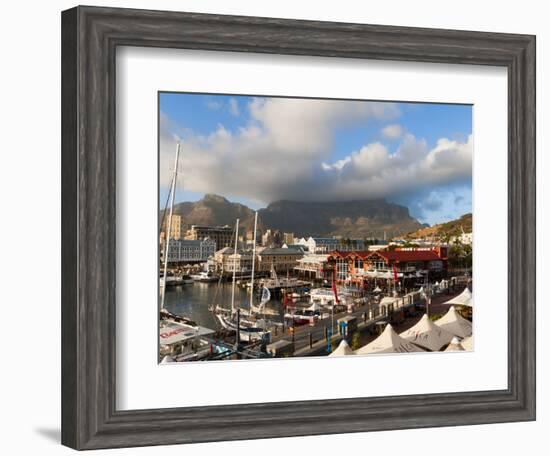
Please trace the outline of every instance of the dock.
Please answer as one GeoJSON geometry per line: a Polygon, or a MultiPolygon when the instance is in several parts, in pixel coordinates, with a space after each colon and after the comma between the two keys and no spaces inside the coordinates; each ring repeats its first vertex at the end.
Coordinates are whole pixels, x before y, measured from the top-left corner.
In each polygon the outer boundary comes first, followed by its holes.
{"type": "Polygon", "coordinates": [[[306,325],[287,327],[280,331],[276,327],[272,333],[271,342],[267,347],[269,352],[271,345],[277,344],[285,347],[286,352],[285,356],[298,357],[326,355],[329,351],[329,346],[333,351],[344,337],[349,339],[354,332],[364,333],[368,331],[372,331],[377,323],[388,321],[399,316],[402,312],[406,311],[423,302],[418,294],[412,294],[392,299],[392,304],[384,304],[384,299],[379,303],[368,303],[357,308],[352,312],[341,312],[331,315],[324,314],[324,318],[318,321],[314,326],[306,325]],[[357,326],[347,334],[342,332],[347,330],[345,324],[341,324],[344,319],[354,320],[357,326]],[[288,353],[288,343],[293,347],[292,354],[288,353]],[[280,344],[281,340],[287,343],[280,344]]]}

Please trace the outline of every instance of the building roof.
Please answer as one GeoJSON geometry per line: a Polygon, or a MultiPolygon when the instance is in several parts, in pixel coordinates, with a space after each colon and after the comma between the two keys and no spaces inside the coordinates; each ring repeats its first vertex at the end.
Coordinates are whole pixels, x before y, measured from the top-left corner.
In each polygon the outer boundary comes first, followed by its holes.
{"type": "Polygon", "coordinates": [[[261,255],[298,255],[302,256],[304,252],[293,249],[287,248],[267,248],[262,251],[258,254],[261,255]]]}
{"type": "Polygon", "coordinates": [[[414,249],[397,250],[358,251],[344,252],[340,251],[332,252],[330,257],[337,258],[352,258],[350,259],[358,258],[362,259],[371,258],[378,256],[382,257],[388,261],[406,262],[411,261],[424,261],[441,260],[441,258],[436,251],[429,249],[414,249]]]}
{"type": "Polygon", "coordinates": [[[192,240],[174,239],[170,238],[170,244],[173,245],[173,243],[178,243],[183,245],[192,246],[199,246],[203,244],[215,244],[215,241],[212,240],[208,238],[206,238],[203,240],[192,240]]]}
{"type": "Polygon", "coordinates": [[[222,255],[230,254],[234,253],[234,248],[228,246],[216,251],[216,254],[219,255],[221,254],[222,255]]]}
{"type": "Polygon", "coordinates": [[[339,243],[340,241],[340,239],[324,237],[312,237],[313,240],[317,243],[339,243]]]}
{"type": "Polygon", "coordinates": [[[304,252],[304,246],[300,244],[287,244],[285,243],[282,248],[287,249],[291,249],[296,250],[302,252],[304,252]]]}
{"type": "Polygon", "coordinates": [[[378,255],[383,257],[389,261],[397,261],[401,262],[414,261],[422,261],[441,260],[440,256],[433,250],[414,250],[380,250],[375,252],[371,252],[371,256],[375,256],[378,255]]]}
{"type": "Polygon", "coordinates": [[[214,230],[233,231],[233,228],[227,225],[223,226],[218,226],[198,225],[191,225],[191,230],[199,230],[197,229],[206,230],[214,230]]]}

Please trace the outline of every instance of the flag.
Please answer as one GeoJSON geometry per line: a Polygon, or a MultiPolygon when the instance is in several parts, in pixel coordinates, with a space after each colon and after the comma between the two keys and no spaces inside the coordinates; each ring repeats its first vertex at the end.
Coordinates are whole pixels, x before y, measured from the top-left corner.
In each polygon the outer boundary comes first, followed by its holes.
{"type": "Polygon", "coordinates": [[[261,302],[262,305],[266,304],[270,299],[271,296],[268,288],[264,287],[262,291],[261,302]]]}
{"type": "Polygon", "coordinates": [[[285,294],[284,298],[283,307],[286,308],[288,306],[291,301],[291,300],[288,294],[285,294]]]}
{"type": "Polygon", "coordinates": [[[334,280],[333,279],[332,286],[332,287],[335,299],[335,304],[339,304],[340,302],[338,297],[336,285],[336,281],[334,280]]]}

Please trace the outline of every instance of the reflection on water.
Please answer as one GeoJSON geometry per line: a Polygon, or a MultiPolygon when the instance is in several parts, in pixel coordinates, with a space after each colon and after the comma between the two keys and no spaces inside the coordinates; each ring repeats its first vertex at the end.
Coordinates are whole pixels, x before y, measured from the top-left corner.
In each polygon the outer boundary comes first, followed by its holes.
{"type": "MultiPolygon", "coordinates": [[[[173,287],[167,287],[165,297],[165,306],[168,311],[190,318],[200,325],[213,329],[217,329],[219,327],[218,323],[212,314],[208,309],[209,306],[217,303],[220,307],[231,308],[231,291],[232,287],[231,283],[196,283],[173,287]]],[[[235,303],[243,308],[247,309],[249,304],[250,297],[246,290],[239,287],[235,287],[235,303]]],[[[272,298],[268,306],[274,309],[282,310],[282,304],[280,300],[272,298]]],[[[259,305],[259,296],[255,296],[254,304],[259,305]]],[[[281,320],[281,317],[276,320],[281,320]]]]}

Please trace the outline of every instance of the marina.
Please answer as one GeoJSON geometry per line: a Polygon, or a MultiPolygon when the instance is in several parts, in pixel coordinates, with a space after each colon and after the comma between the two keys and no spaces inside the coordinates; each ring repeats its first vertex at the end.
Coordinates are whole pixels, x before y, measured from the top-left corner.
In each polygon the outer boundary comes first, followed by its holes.
{"type": "MultiPolygon", "coordinates": [[[[266,207],[252,209],[241,201],[231,202],[224,196],[207,192],[199,201],[176,200],[176,194],[187,174],[178,183],[178,168],[182,150],[186,165],[193,150],[176,141],[173,169],[164,163],[166,174],[170,178],[164,206],[159,215],[159,363],[320,356],[347,356],[392,353],[459,350],[463,343],[471,347],[472,325],[472,215],[466,212],[459,218],[432,227],[412,217],[407,207],[382,199],[352,198],[340,201],[326,194],[321,200],[307,188],[296,194],[302,200],[274,199],[268,190],[248,195],[247,204],[266,203],[266,207]]],[[[336,172],[354,161],[350,158],[333,165],[322,163],[322,170],[336,172]]],[[[267,181],[258,181],[254,184],[259,190],[267,181]]],[[[239,166],[237,175],[246,172],[246,166],[239,166]]],[[[318,181],[318,190],[326,188],[324,181],[318,181]]]]}
{"type": "MultiPolygon", "coordinates": [[[[269,302],[270,315],[265,339],[247,340],[243,336],[237,344],[236,328],[223,328],[211,310],[210,303],[217,299],[221,306],[231,306],[232,284],[227,282],[218,283],[195,283],[189,286],[170,287],[166,293],[165,309],[174,315],[184,315],[200,326],[210,330],[188,335],[196,340],[199,335],[204,342],[196,346],[197,356],[183,355],[172,357],[173,361],[270,358],[276,357],[325,356],[332,353],[344,339],[350,346],[365,345],[372,341],[389,322],[396,329],[408,328],[418,321],[426,311],[426,296],[420,291],[397,297],[384,297],[368,295],[356,300],[352,308],[334,312],[332,306],[321,306],[319,302],[310,298],[296,302],[275,298],[269,302]]],[[[464,294],[462,287],[467,281],[467,277],[460,281],[456,277],[453,288],[434,292],[430,304],[432,311],[440,314],[449,309],[443,302],[459,298],[464,294]]],[[[234,300],[240,308],[246,309],[250,301],[250,293],[245,289],[236,287],[234,300]]],[[[166,349],[160,355],[166,355],[166,349]]]]}

